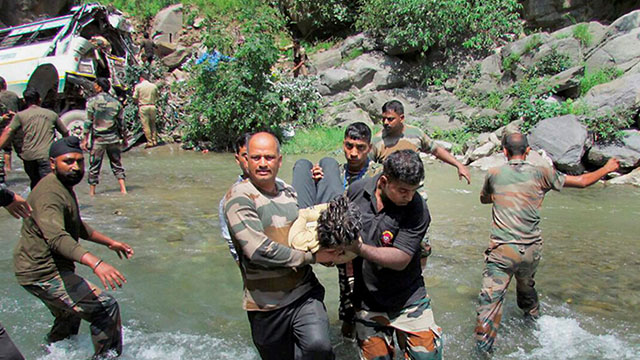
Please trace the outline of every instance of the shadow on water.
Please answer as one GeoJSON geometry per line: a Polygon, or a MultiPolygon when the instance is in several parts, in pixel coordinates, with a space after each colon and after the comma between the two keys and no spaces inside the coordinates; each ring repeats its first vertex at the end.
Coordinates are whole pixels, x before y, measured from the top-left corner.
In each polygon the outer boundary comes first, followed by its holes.
{"type": "MultiPolygon", "coordinates": [[[[84,243],[86,247],[122,271],[129,281],[122,289],[112,292],[121,305],[125,342],[124,359],[258,359],[251,341],[246,313],[241,308],[242,283],[239,272],[220,236],[217,210],[219,200],[237,177],[237,167],[231,154],[185,152],[168,145],[149,150],[135,149],[125,154],[123,160],[127,173],[128,196],[120,195],[116,181],[105,166],[96,196],[90,199],[86,182],[76,187],[84,219],[98,230],[132,245],[137,253],[130,261],[120,260],[107,249],[84,243]]],[[[542,210],[545,247],[537,279],[544,316],[534,325],[525,323],[516,305],[513,284],[508,294],[494,359],[636,359],[640,353],[640,275],[638,268],[637,220],[640,215],[639,189],[627,187],[606,187],[597,185],[587,190],[569,190],[548,195],[542,210]]],[[[484,174],[474,171],[472,186],[458,182],[454,168],[435,163],[426,165],[428,202],[433,218],[430,235],[434,251],[428,262],[425,277],[438,324],[444,329],[445,357],[449,359],[472,359],[475,306],[482,270],[482,252],[487,245],[490,225],[490,206],[480,205],[478,198],[484,174]]],[[[28,359],[87,359],[92,351],[87,324],[83,323],[79,336],[43,349],[41,344],[53,318],[40,302],[18,286],[12,273],[11,252],[19,233],[20,223],[2,211],[0,223],[4,231],[0,248],[0,319],[28,359]]],[[[331,321],[331,334],[338,359],[357,359],[355,344],[341,340],[339,335],[337,275],[335,269],[315,265],[314,270],[327,290],[325,302],[331,321]]],[[[26,193],[28,188],[24,172],[14,171],[9,177],[12,188],[26,193]]],[[[289,182],[295,157],[286,155],[280,177],[289,182]]],[[[78,272],[93,282],[98,281],[88,268],[79,265],[78,272]]]]}

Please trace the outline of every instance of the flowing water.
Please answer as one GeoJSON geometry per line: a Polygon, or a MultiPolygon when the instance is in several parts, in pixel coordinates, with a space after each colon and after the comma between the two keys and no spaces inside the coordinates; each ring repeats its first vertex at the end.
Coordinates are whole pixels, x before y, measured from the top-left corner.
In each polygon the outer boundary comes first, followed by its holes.
{"type": "MultiPolygon", "coordinates": [[[[236,179],[238,170],[231,154],[184,152],[175,147],[164,146],[149,150],[136,149],[124,155],[129,195],[123,197],[117,192],[117,184],[105,165],[96,198],[88,198],[86,181],[76,187],[83,218],[98,230],[134,246],[135,256],[130,260],[121,260],[106,248],[85,243],[88,248],[121,270],[129,281],[123,288],[112,292],[120,303],[124,328],[124,359],[259,359],[251,341],[246,313],[241,308],[241,277],[220,234],[217,210],[219,199],[236,179]]],[[[640,189],[626,186],[608,187],[597,184],[586,190],[567,189],[548,194],[542,209],[542,225],[545,241],[544,254],[536,277],[543,317],[534,325],[524,322],[515,302],[514,284],[508,293],[494,359],[640,359],[640,270],[639,249],[640,189]]],[[[431,162],[427,167],[426,187],[433,220],[429,231],[434,253],[429,259],[425,277],[437,322],[444,329],[445,359],[473,359],[473,333],[476,301],[481,279],[482,253],[488,243],[491,207],[479,203],[479,193],[484,174],[478,171],[472,172],[474,183],[470,186],[458,181],[453,167],[431,162]]],[[[93,353],[87,325],[84,321],[78,336],[46,347],[42,346],[43,338],[52,322],[52,317],[42,303],[17,285],[12,269],[12,250],[19,234],[20,223],[3,211],[0,218],[3,233],[0,244],[0,319],[27,359],[86,359],[93,353]]],[[[354,344],[340,339],[337,315],[337,276],[336,269],[314,266],[316,273],[327,290],[326,303],[331,323],[331,334],[338,359],[358,359],[354,344]]],[[[9,175],[9,187],[24,195],[27,191],[27,176],[19,169],[9,175]]],[[[286,155],[280,177],[289,182],[295,157],[286,155]]],[[[78,272],[92,281],[98,281],[88,268],[80,265],[78,272]]]]}

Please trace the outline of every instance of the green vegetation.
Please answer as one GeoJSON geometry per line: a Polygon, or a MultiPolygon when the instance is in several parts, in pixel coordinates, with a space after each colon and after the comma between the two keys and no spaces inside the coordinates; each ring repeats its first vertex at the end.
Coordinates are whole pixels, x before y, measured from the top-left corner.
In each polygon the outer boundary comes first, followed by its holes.
{"type": "Polygon", "coordinates": [[[461,128],[449,130],[444,130],[437,128],[435,128],[430,135],[433,139],[445,141],[450,143],[453,145],[450,153],[457,154],[463,154],[463,147],[465,143],[476,135],[476,134],[465,128],[461,128]]]}
{"type": "Polygon", "coordinates": [[[573,37],[578,40],[580,41],[581,45],[585,47],[589,47],[590,46],[593,39],[593,37],[589,29],[589,25],[585,23],[583,23],[576,25],[573,29],[573,37]]]}
{"type": "Polygon", "coordinates": [[[586,94],[589,90],[595,86],[609,82],[623,75],[623,71],[614,67],[606,67],[593,72],[589,71],[589,69],[585,69],[585,74],[580,82],[580,91],[581,95],[586,94]]]}
{"type": "Polygon", "coordinates": [[[406,49],[417,48],[425,52],[434,45],[452,52],[455,46],[462,46],[469,49],[483,51],[510,38],[510,34],[519,33],[521,29],[518,12],[521,6],[517,0],[496,0],[492,1],[474,0],[455,0],[425,1],[419,0],[400,0],[392,2],[384,0],[363,0],[356,26],[360,30],[369,31],[384,39],[385,43],[392,46],[400,45],[406,49]]]}
{"type": "Polygon", "coordinates": [[[314,152],[328,152],[340,149],[344,135],[344,129],[337,127],[314,126],[309,128],[297,130],[295,136],[285,141],[282,146],[282,152],[286,154],[296,154],[314,152]]]}
{"type": "Polygon", "coordinates": [[[568,69],[573,65],[570,58],[567,54],[559,53],[555,47],[550,50],[551,51],[536,63],[531,71],[531,75],[540,77],[547,76],[552,76],[568,69]]]}
{"type": "MultiPolygon", "coordinates": [[[[261,2],[258,0],[137,0],[133,1],[129,0],[83,0],[83,3],[89,3],[98,2],[107,5],[112,5],[116,8],[140,19],[150,19],[158,12],[167,6],[179,3],[195,6],[203,12],[198,16],[218,17],[222,14],[228,14],[249,7],[258,7],[261,2]]],[[[191,16],[194,20],[196,15],[187,13],[187,21],[191,16]]]]}
{"type": "Polygon", "coordinates": [[[342,58],[342,62],[345,63],[346,63],[354,59],[355,59],[364,53],[363,49],[361,48],[354,48],[356,49],[352,49],[346,56],[342,58]]]}

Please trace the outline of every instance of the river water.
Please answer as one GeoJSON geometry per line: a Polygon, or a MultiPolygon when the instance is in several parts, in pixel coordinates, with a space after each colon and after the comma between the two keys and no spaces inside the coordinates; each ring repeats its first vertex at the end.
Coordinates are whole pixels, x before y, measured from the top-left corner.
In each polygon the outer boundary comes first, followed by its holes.
{"type": "MultiPolygon", "coordinates": [[[[89,249],[120,269],[129,281],[123,288],[112,292],[120,303],[124,328],[124,359],[259,359],[251,341],[246,313],[241,308],[241,277],[220,235],[217,210],[219,199],[236,179],[238,171],[232,156],[228,154],[186,152],[170,145],[148,150],[135,149],[123,155],[130,195],[120,196],[116,182],[106,166],[95,198],[88,197],[88,185],[84,182],[76,187],[83,218],[98,230],[134,246],[135,256],[130,260],[121,260],[106,248],[84,243],[89,249]]],[[[515,302],[515,285],[511,286],[506,301],[494,359],[640,359],[640,269],[639,250],[640,188],[596,185],[586,190],[569,189],[548,194],[542,209],[542,225],[545,241],[544,254],[536,276],[543,316],[535,325],[525,323],[515,302]]],[[[434,162],[427,164],[426,190],[433,220],[430,230],[433,253],[424,275],[437,322],[444,329],[445,359],[473,359],[473,333],[476,301],[481,279],[482,253],[488,243],[491,207],[479,203],[479,193],[484,173],[472,170],[473,185],[459,182],[452,167],[434,162]]],[[[0,244],[0,319],[27,359],[63,360],[88,358],[93,352],[85,321],[77,337],[46,347],[41,345],[53,318],[41,302],[17,285],[12,269],[11,253],[19,233],[20,223],[2,210],[0,218],[3,233],[0,244]]],[[[358,359],[354,344],[340,339],[337,315],[337,274],[336,269],[314,266],[316,273],[327,290],[326,303],[330,317],[332,338],[338,359],[358,359]]],[[[14,161],[15,171],[9,175],[10,187],[23,195],[27,194],[27,179],[18,161],[14,161]]],[[[289,182],[295,156],[285,156],[280,177],[289,182]]],[[[80,266],[78,272],[92,281],[98,281],[88,268],[80,266]]]]}

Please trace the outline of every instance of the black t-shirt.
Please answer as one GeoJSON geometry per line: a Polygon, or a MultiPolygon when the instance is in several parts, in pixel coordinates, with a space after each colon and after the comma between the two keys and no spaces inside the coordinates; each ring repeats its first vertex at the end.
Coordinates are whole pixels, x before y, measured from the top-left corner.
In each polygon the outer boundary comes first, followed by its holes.
{"type": "Polygon", "coordinates": [[[353,260],[355,282],[354,297],[356,307],[360,307],[367,310],[385,312],[398,311],[425,297],[426,293],[420,262],[420,244],[427,230],[431,220],[427,206],[422,197],[416,192],[411,202],[405,206],[397,206],[393,203],[385,204],[381,212],[377,211],[375,194],[376,184],[380,175],[371,178],[367,178],[357,181],[350,185],[348,192],[349,199],[357,205],[362,215],[362,225],[361,236],[365,244],[378,247],[394,247],[412,256],[411,260],[405,269],[401,271],[396,271],[382,266],[359,257],[353,260]]]}

